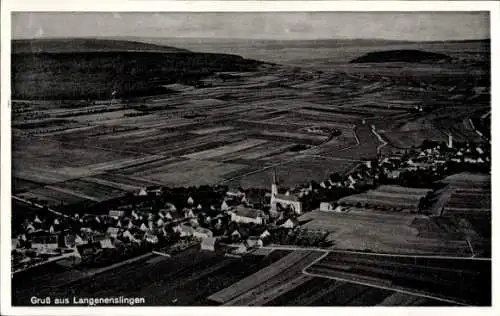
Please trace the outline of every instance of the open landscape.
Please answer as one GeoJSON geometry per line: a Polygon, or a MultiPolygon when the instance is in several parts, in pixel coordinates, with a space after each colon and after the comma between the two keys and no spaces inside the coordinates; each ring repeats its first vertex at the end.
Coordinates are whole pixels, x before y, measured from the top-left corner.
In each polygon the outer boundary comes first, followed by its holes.
{"type": "MultiPolygon", "coordinates": [[[[32,296],[46,297],[145,298],[141,305],[166,306],[490,306],[492,298],[491,287],[491,97],[490,40],[483,29],[487,18],[477,11],[477,24],[464,25],[465,33],[474,25],[483,25],[474,38],[415,39],[408,34],[390,39],[374,36],[336,38],[330,33],[303,38],[287,38],[303,29],[290,20],[282,39],[262,37],[200,36],[140,36],[119,32],[114,36],[21,36],[12,40],[12,305],[33,306],[32,296]]],[[[62,305],[131,305],[121,299],[113,303],[66,303],[62,305]]],[[[460,15],[444,14],[442,18],[461,25],[460,15]]],[[[252,28],[262,24],[260,18],[244,27],[252,28]]],[[[144,14],[154,20],[167,13],[144,14]]],[[[286,14],[274,14],[279,22],[286,14]]],[[[226,12],[217,18],[233,16],[226,12]]]]}

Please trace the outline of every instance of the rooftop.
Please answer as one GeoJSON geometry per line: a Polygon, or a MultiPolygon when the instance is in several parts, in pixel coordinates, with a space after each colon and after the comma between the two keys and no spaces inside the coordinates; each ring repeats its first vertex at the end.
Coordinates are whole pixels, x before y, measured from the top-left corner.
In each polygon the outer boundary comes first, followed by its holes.
{"type": "Polygon", "coordinates": [[[289,201],[295,202],[299,202],[299,198],[298,197],[294,195],[278,194],[276,196],[277,199],[289,201]]]}
{"type": "Polygon", "coordinates": [[[243,217],[257,218],[257,217],[261,216],[262,212],[261,210],[254,209],[241,206],[238,206],[232,211],[236,214],[243,217]]]}

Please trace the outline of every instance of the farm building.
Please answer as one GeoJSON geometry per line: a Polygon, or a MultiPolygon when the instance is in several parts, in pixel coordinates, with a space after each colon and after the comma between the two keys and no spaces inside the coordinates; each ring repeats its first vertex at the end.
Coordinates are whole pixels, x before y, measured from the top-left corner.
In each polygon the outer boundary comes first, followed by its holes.
{"type": "Polygon", "coordinates": [[[110,237],[116,238],[117,237],[119,232],[119,228],[115,227],[109,227],[106,232],[106,235],[110,237]]]}
{"type": "Polygon", "coordinates": [[[428,196],[431,191],[430,189],[410,188],[392,185],[383,185],[373,190],[370,190],[366,192],[341,198],[338,202],[341,206],[352,206],[369,208],[390,210],[415,212],[419,211],[422,204],[428,196]]]}
{"type": "Polygon", "coordinates": [[[144,235],[144,240],[149,243],[154,244],[158,243],[158,239],[157,235],[155,235],[152,231],[148,230],[144,235]]]}
{"type": "Polygon", "coordinates": [[[285,228],[290,229],[294,228],[299,225],[298,221],[293,219],[288,218],[283,224],[282,224],[279,226],[285,228]]]}
{"type": "Polygon", "coordinates": [[[110,210],[109,212],[109,216],[113,218],[118,219],[124,216],[125,216],[125,211],[119,210],[110,210]]]}
{"type": "Polygon", "coordinates": [[[247,248],[246,242],[242,242],[242,243],[238,245],[238,246],[234,251],[235,253],[240,254],[246,253],[248,250],[248,246],[247,248]]]}
{"type": "Polygon", "coordinates": [[[186,225],[178,225],[173,228],[174,232],[178,232],[182,238],[183,237],[192,236],[193,234],[193,230],[195,230],[191,227],[186,225]]]}
{"type": "Polygon", "coordinates": [[[58,240],[57,236],[53,235],[40,235],[36,236],[32,236],[31,239],[31,248],[37,249],[41,250],[42,249],[52,250],[58,248],[58,240]]]}
{"type": "Polygon", "coordinates": [[[103,239],[99,241],[101,245],[101,248],[115,248],[114,244],[112,242],[109,238],[104,238],[106,239],[103,239]]]}
{"type": "Polygon", "coordinates": [[[258,248],[263,247],[263,242],[261,238],[257,236],[250,236],[246,241],[247,244],[249,248],[258,248]]]}
{"type": "Polygon", "coordinates": [[[217,239],[213,237],[207,237],[202,239],[200,246],[201,251],[202,250],[215,251],[215,248],[217,239]]]}
{"type": "Polygon", "coordinates": [[[321,202],[320,205],[320,211],[333,211],[334,209],[334,205],[332,203],[328,202],[321,202]]]}
{"type": "Polygon", "coordinates": [[[343,207],[339,205],[335,206],[333,203],[329,202],[321,202],[320,205],[320,211],[329,212],[340,212],[344,211],[344,209],[343,207]]]}
{"type": "Polygon", "coordinates": [[[200,227],[198,227],[193,230],[193,236],[197,238],[202,238],[200,239],[212,237],[213,235],[212,231],[208,229],[200,227]]]}
{"type": "Polygon", "coordinates": [[[94,243],[90,243],[82,244],[77,246],[77,250],[81,257],[84,257],[89,256],[95,254],[101,250],[101,244],[98,242],[94,243]]]}
{"type": "Polygon", "coordinates": [[[241,206],[237,206],[234,210],[231,211],[231,221],[239,223],[250,223],[261,224],[263,223],[263,219],[262,212],[261,210],[254,209],[241,206]]]}

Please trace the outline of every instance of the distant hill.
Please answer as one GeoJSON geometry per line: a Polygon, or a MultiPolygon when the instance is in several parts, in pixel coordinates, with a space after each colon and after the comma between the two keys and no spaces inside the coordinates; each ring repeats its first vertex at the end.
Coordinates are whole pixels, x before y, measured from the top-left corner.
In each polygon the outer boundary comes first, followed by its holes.
{"type": "Polygon", "coordinates": [[[128,41],[50,39],[52,40],[20,41],[13,41],[12,66],[12,99],[42,99],[47,100],[72,99],[76,100],[99,99],[109,99],[113,95],[117,98],[130,98],[154,94],[169,93],[162,85],[174,83],[196,84],[199,80],[216,72],[227,71],[254,71],[262,63],[235,55],[210,53],[200,53],[171,47],[132,42],[128,41]],[[27,49],[31,46],[39,49],[27,49]]]}
{"type": "Polygon", "coordinates": [[[139,42],[126,40],[96,39],[88,38],[71,38],[69,39],[37,39],[15,40],[12,41],[12,53],[73,53],[96,52],[123,52],[130,51],[153,52],[174,53],[185,52],[189,52],[189,50],[166,46],[139,42]]]}
{"type": "Polygon", "coordinates": [[[350,63],[373,63],[396,62],[439,62],[443,60],[449,61],[453,58],[445,54],[428,52],[417,50],[391,50],[389,51],[371,52],[350,61],[350,63]]]}

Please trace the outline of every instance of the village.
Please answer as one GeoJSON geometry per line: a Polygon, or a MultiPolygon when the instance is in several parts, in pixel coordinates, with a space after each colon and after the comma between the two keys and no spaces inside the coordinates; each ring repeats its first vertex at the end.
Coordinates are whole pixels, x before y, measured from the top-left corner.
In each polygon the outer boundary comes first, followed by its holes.
{"type": "MultiPolygon", "coordinates": [[[[329,231],[309,228],[303,214],[313,211],[344,214],[352,209],[377,209],[384,212],[424,213],[436,216],[442,215],[443,209],[433,211],[428,192],[434,190],[434,183],[450,175],[465,172],[489,173],[490,167],[490,152],[486,144],[454,143],[451,135],[447,143],[425,141],[420,148],[388,153],[380,153],[377,158],[360,163],[351,173],[344,176],[335,173],[320,183],[311,180],[296,188],[279,188],[279,175],[275,173],[268,190],[245,188],[233,191],[222,185],[191,188],[179,188],[147,187],[101,207],[98,212],[88,213],[60,214],[44,206],[32,217],[26,217],[21,227],[12,227],[16,235],[12,240],[12,268],[14,273],[59,260],[65,260],[73,266],[100,267],[109,265],[151,252],[167,256],[171,256],[190,247],[198,247],[203,251],[220,251],[227,256],[240,256],[254,251],[267,245],[282,245],[331,249],[335,245],[328,237],[329,231]]],[[[35,206],[38,201],[30,201],[35,206]]]]}

